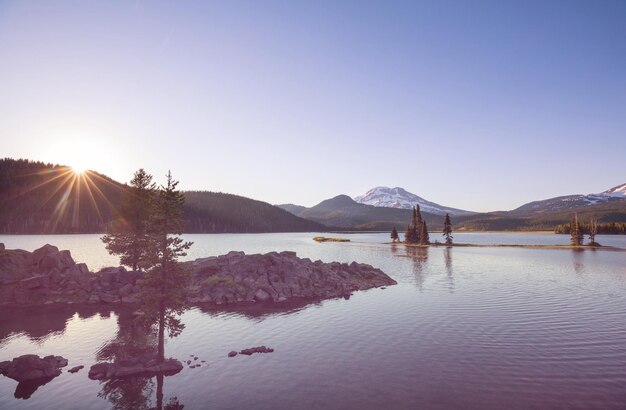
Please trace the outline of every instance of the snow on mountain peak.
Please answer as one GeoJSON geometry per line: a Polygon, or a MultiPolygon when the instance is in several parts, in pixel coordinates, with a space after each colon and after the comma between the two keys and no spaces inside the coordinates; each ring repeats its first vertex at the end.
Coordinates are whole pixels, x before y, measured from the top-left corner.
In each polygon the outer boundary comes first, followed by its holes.
{"type": "Polygon", "coordinates": [[[623,185],[619,185],[601,193],[601,195],[607,195],[613,197],[622,197],[626,198],[626,184],[621,184],[623,185]]]}
{"type": "Polygon", "coordinates": [[[415,205],[419,205],[421,210],[425,212],[442,215],[448,213],[455,215],[463,214],[467,214],[471,212],[445,207],[435,203],[426,200],[400,187],[396,187],[392,188],[383,186],[378,186],[369,190],[363,195],[355,197],[353,200],[359,203],[380,207],[385,207],[405,209],[412,209],[415,205]]]}

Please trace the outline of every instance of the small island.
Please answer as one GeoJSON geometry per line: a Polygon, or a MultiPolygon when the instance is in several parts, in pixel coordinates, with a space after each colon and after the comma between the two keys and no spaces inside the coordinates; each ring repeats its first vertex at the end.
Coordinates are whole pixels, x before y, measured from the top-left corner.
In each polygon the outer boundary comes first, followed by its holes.
{"type": "Polygon", "coordinates": [[[319,242],[350,242],[350,239],[345,238],[325,237],[321,236],[317,236],[313,238],[314,241],[319,242]]]}
{"type": "MultiPolygon", "coordinates": [[[[336,262],[328,263],[298,257],[295,252],[272,252],[265,254],[247,254],[233,251],[225,255],[182,262],[182,266],[190,271],[190,282],[184,291],[186,302],[194,304],[252,304],[262,302],[283,302],[293,299],[316,300],[350,296],[351,292],[397,284],[382,271],[366,264],[353,262],[349,264],[336,262]]],[[[85,304],[138,304],[144,272],[127,270],[123,267],[108,267],[92,273],[84,263],[76,263],[68,250],[60,250],[50,244],[31,252],[20,250],[0,250],[0,306],[39,305],[76,303],[85,304]]]]}

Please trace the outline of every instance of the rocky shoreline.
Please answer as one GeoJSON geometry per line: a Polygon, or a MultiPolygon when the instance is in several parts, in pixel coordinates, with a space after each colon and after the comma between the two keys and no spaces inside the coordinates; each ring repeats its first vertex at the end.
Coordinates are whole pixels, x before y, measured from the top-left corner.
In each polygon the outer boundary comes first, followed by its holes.
{"type": "MultiPolygon", "coordinates": [[[[380,270],[369,265],[353,262],[349,264],[335,262],[327,263],[298,257],[294,251],[247,255],[243,252],[231,252],[225,255],[198,259],[184,263],[191,271],[191,281],[187,291],[187,298],[190,304],[249,304],[263,302],[280,302],[297,299],[324,299],[348,296],[355,291],[392,285],[397,283],[380,270]]],[[[76,263],[68,250],[61,250],[51,245],[46,245],[34,251],[0,249],[0,306],[30,306],[56,304],[134,304],[138,302],[140,272],[131,272],[122,267],[108,267],[92,273],[84,263],[76,263]]]]}

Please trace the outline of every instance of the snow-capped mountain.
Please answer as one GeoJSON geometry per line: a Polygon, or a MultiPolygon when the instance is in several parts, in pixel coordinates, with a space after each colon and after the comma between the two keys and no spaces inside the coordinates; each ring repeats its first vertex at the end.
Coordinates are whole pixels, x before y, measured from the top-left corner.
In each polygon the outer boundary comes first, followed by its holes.
{"type": "Polygon", "coordinates": [[[412,209],[415,205],[419,205],[422,211],[434,214],[441,215],[448,213],[452,215],[466,215],[474,213],[472,212],[443,206],[433,202],[428,201],[399,187],[392,188],[380,186],[371,189],[363,195],[355,197],[353,200],[359,203],[380,207],[407,209],[412,209]]]}
{"type": "Polygon", "coordinates": [[[622,185],[617,186],[603,192],[599,195],[622,198],[626,198],[626,184],[622,184],[622,185]]]}
{"type": "Polygon", "coordinates": [[[626,184],[622,184],[602,192],[598,193],[582,195],[582,194],[557,197],[544,200],[536,201],[525,204],[512,211],[514,212],[521,212],[544,213],[571,209],[607,203],[623,203],[620,201],[626,201],[626,184]]]}

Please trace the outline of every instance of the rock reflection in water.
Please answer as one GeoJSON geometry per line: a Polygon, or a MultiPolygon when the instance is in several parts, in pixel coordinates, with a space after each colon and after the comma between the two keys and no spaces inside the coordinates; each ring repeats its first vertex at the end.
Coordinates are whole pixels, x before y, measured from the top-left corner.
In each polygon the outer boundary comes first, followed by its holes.
{"type": "Polygon", "coordinates": [[[14,395],[15,399],[29,399],[36,390],[40,387],[48,383],[53,380],[56,376],[51,377],[33,380],[19,382],[16,388],[14,395]]]}

